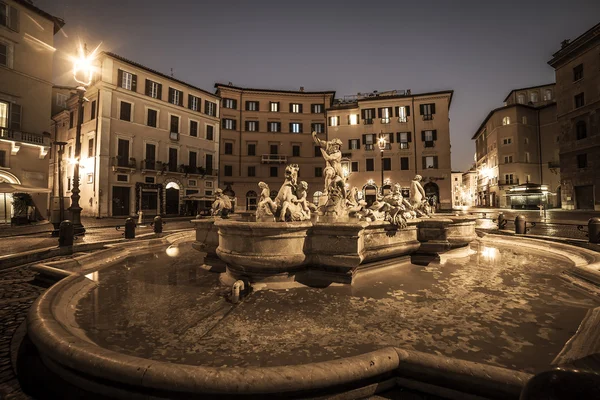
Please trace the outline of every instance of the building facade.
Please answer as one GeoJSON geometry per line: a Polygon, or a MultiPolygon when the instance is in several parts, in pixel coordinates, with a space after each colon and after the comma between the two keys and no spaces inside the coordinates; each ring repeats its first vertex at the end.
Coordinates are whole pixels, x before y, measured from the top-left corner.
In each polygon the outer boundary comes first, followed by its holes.
{"type": "MultiPolygon", "coordinates": [[[[209,207],[218,184],[218,148],[220,131],[219,118],[219,98],[211,93],[112,53],[102,53],[98,59],[98,72],[95,80],[86,91],[87,101],[83,108],[81,137],[80,182],[82,215],[102,217],[135,215],[141,210],[144,215],[196,215],[203,208],[209,207]]],[[[76,96],[70,96],[60,112],[54,115],[56,141],[67,142],[62,159],[63,170],[59,172],[56,155],[51,164],[49,182],[57,194],[61,179],[65,197],[69,197],[72,183],[76,127],[78,121],[76,96]]],[[[55,109],[60,109],[65,97],[63,89],[54,92],[55,109]]]]}
{"type": "Polygon", "coordinates": [[[512,208],[560,207],[560,183],[558,165],[558,149],[557,145],[558,127],[556,116],[556,103],[554,99],[554,84],[512,90],[505,100],[505,105],[490,112],[472,138],[476,143],[477,192],[476,206],[512,208]]]}
{"type": "Polygon", "coordinates": [[[560,135],[560,164],[562,209],[589,209],[600,210],[600,144],[600,24],[598,24],[572,41],[564,41],[561,49],[555,53],[549,63],[555,69],[557,110],[560,135]]]}
{"type": "Polygon", "coordinates": [[[474,167],[462,174],[461,205],[465,207],[472,207],[476,206],[477,192],[477,171],[474,167]]]}
{"type": "MultiPolygon", "coordinates": [[[[64,24],[62,20],[43,11],[26,1],[16,0],[3,0],[0,4],[0,181],[47,189],[51,123],[52,69],[54,50],[54,36],[64,24]]],[[[0,194],[0,222],[9,222],[11,217],[12,195],[0,194]]],[[[48,194],[32,194],[37,218],[45,218],[47,214],[48,194]]]]}
{"type": "Polygon", "coordinates": [[[315,146],[311,132],[316,131],[320,139],[326,139],[326,109],[331,106],[335,95],[334,91],[308,92],[302,88],[298,91],[260,89],[244,88],[217,83],[215,86],[217,95],[221,98],[221,133],[219,167],[220,186],[226,194],[235,199],[235,207],[237,211],[252,211],[256,209],[259,193],[258,182],[262,181],[269,185],[273,199],[284,182],[285,167],[289,164],[299,164],[299,180],[308,182],[310,196],[314,197],[314,193],[322,191],[324,182],[322,172],[324,162],[320,152],[315,146]]]}
{"type": "Polygon", "coordinates": [[[452,208],[449,121],[449,112],[453,91],[444,91],[431,93],[413,94],[408,91],[395,91],[360,94],[339,99],[327,112],[327,135],[329,139],[338,138],[342,141],[343,164],[348,172],[349,186],[359,188],[359,193],[368,203],[372,203],[382,188],[384,193],[397,183],[401,185],[405,197],[409,196],[410,181],[419,174],[427,196],[437,208],[448,209],[452,208]],[[378,145],[380,137],[385,140],[385,147],[382,151],[378,145]]]}
{"type": "Polygon", "coordinates": [[[451,171],[451,182],[452,204],[452,209],[458,208],[464,205],[462,201],[463,196],[462,193],[462,177],[463,173],[458,171],[451,171]]]}

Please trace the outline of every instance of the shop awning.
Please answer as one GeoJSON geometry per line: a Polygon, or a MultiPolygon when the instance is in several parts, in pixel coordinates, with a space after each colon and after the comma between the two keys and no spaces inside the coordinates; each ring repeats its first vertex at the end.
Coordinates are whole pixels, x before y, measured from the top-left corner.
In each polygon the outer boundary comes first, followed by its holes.
{"type": "Polygon", "coordinates": [[[527,183],[510,188],[507,193],[508,196],[524,196],[537,195],[541,195],[549,193],[546,185],[543,185],[531,183],[527,183]]]}
{"type": "Polygon", "coordinates": [[[0,193],[48,193],[52,191],[48,188],[34,187],[30,186],[11,183],[5,182],[0,182],[0,193]]]}

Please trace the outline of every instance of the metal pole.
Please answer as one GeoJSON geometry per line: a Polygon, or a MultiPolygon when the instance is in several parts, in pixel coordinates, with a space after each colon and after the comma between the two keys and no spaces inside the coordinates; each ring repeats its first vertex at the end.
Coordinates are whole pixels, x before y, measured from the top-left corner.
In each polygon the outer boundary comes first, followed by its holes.
{"type": "Polygon", "coordinates": [[[4,193],[4,213],[5,223],[9,222],[8,221],[7,216],[7,212],[6,193],[4,193]]]}
{"type": "Polygon", "coordinates": [[[383,157],[384,153],[383,148],[380,153],[381,153],[381,194],[383,197],[384,193],[384,187],[383,189],[384,183],[384,165],[383,157]]]}
{"type": "Polygon", "coordinates": [[[64,145],[59,145],[58,154],[59,154],[58,159],[58,179],[59,201],[59,208],[60,212],[59,216],[61,223],[64,219],[64,193],[63,188],[62,169],[61,162],[62,164],[62,159],[64,152],[64,145]]]}
{"type": "Polygon", "coordinates": [[[79,204],[80,196],[79,181],[80,181],[79,177],[81,149],[81,132],[84,96],[86,89],[82,86],[77,87],[78,97],[78,117],[76,133],[75,150],[75,156],[76,162],[74,166],[73,186],[72,188],[71,205],[69,209],[71,212],[71,217],[73,224],[75,234],[80,235],[85,233],[85,229],[81,223],[81,208],[79,204]]]}

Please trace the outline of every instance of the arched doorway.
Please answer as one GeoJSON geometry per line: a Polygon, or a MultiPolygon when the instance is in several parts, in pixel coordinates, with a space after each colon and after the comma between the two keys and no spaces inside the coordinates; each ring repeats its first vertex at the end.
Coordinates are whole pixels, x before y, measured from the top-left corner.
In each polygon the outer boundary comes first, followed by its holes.
{"type": "Polygon", "coordinates": [[[166,199],[165,203],[166,203],[165,211],[167,215],[179,215],[179,208],[180,186],[175,182],[169,182],[166,186],[166,199]]]}
{"type": "Polygon", "coordinates": [[[433,182],[429,182],[423,186],[424,189],[426,197],[429,201],[429,204],[433,206],[434,207],[436,207],[439,202],[439,188],[437,184],[433,182]]]}
{"type": "Polygon", "coordinates": [[[386,184],[382,186],[382,191],[383,196],[385,196],[391,193],[391,184],[386,184]]]}
{"type": "Polygon", "coordinates": [[[366,185],[363,187],[364,199],[367,203],[367,207],[371,206],[377,199],[377,187],[374,185],[366,185]]]}
{"type": "Polygon", "coordinates": [[[255,211],[257,207],[257,194],[255,191],[251,190],[246,193],[246,210],[249,211],[255,211]]]}
{"type": "MultiPolygon", "coordinates": [[[[6,223],[10,223],[11,219],[12,211],[12,201],[13,199],[12,194],[3,193],[0,197],[0,221],[6,223]]],[[[17,184],[21,184],[20,180],[14,175],[6,171],[0,171],[0,182],[4,182],[17,184]]]]}

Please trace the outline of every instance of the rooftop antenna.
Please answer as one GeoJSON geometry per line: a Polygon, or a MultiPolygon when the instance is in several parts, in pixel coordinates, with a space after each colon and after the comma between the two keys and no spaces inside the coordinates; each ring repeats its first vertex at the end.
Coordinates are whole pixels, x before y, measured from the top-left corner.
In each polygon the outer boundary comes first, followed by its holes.
{"type": "Polygon", "coordinates": [[[170,75],[172,79],[174,76],[173,72],[173,68],[170,68],[170,75]]]}

